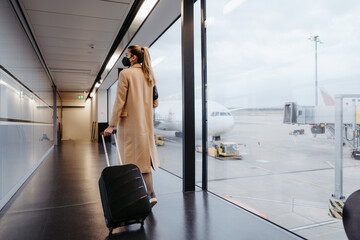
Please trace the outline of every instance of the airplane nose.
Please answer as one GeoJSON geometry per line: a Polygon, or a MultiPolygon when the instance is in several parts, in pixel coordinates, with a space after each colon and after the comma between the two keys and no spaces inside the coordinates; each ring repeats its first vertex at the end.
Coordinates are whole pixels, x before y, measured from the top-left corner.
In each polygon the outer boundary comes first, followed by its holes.
{"type": "Polygon", "coordinates": [[[229,117],[224,118],[220,121],[222,121],[221,127],[222,126],[221,130],[221,134],[224,134],[232,130],[234,126],[234,118],[231,116],[227,116],[229,117]]]}
{"type": "Polygon", "coordinates": [[[210,117],[209,126],[209,130],[208,134],[214,136],[220,136],[227,133],[227,132],[231,131],[234,126],[234,120],[233,116],[216,116],[211,118],[210,117]]]}
{"type": "Polygon", "coordinates": [[[233,116],[231,116],[227,119],[228,123],[227,126],[228,124],[228,129],[225,131],[229,131],[233,129],[234,125],[234,120],[233,116]]]}

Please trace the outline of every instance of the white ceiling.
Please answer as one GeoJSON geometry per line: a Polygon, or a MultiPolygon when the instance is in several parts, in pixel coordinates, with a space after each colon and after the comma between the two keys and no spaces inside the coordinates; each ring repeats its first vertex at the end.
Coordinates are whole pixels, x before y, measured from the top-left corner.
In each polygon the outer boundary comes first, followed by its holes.
{"type": "MultiPolygon", "coordinates": [[[[181,4],[181,0],[161,0],[156,6],[152,12],[136,34],[129,43],[125,43],[131,45],[149,46],[155,41],[172,22],[180,16],[181,4]]],[[[117,80],[118,76],[118,68],[124,68],[121,60],[122,60],[123,55],[121,55],[113,68],[107,75],[99,89],[104,90],[108,89],[117,80]]]]}
{"type": "Polygon", "coordinates": [[[59,91],[88,91],[91,87],[130,9],[134,0],[18,0],[41,52],[48,66],[58,90],[59,91]]]}

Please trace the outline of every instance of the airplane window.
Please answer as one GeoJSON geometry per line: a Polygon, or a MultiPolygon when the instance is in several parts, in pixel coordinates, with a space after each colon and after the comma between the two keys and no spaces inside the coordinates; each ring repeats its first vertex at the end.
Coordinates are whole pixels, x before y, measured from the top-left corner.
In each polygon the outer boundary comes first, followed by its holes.
{"type": "Polygon", "coordinates": [[[211,116],[215,116],[215,112],[213,112],[212,111],[211,116]]]}
{"type": "Polygon", "coordinates": [[[224,112],[222,112],[221,111],[220,116],[226,116],[228,115],[224,112]]]}
{"type": "Polygon", "coordinates": [[[217,111],[215,116],[219,116],[219,111],[218,113],[217,111]]]}

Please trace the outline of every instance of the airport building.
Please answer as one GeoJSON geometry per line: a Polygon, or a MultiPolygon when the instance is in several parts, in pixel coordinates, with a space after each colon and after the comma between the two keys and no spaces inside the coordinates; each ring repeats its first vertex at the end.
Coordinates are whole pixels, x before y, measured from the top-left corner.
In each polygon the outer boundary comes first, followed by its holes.
{"type": "MultiPolygon", "coordinates": [[[[359,46],[360,3],[356,1],[324,0],[269,1],[229,0],[0,0],[0,239],[188,239],[360,239],[360,212],[357,206],[360,201],[360,50],[359,46]],[[107,164],[120,165],[114,134],[103,139],[101,134],[110,124],[114,106],[119,100],[119,93],[134,87],[134,82],[124,87],[118,76],[129,72],[124,60],[131,45],[148,47],[158,95],[158,105],[152,111],[153,136],[161,167],[151,173],[158,202],[142,224],[135,223],[110,229],[105,219],[100,190],[100,177],[107,164]]],[[[126,140],[134,136],[116,126],[121,152],[126,140]]],[[[137,141],[133,141],[134,154],[146,152],[137,141]]],[[[120,122],[131,117],[122,113],[120,122]]],[[[138,98],[150,97],[145,93],[138,98]]],[[[124,105],[131,101],[125,97],[124,105]]]]}

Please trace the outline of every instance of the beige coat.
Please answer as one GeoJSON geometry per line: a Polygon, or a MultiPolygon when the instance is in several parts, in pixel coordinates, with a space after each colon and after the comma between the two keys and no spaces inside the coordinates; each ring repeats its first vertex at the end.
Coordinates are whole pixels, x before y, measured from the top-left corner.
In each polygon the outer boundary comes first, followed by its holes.
{"type": "Polygon", "coordinates": [[[159,159],[157,150],[155,144],[153,130],[153,114],[152,109],[158,106],[158,100],[153,101],[153,86],[148,83],[143,74],[140,64],[134,64],[131,68],[121,71],[118,82],[116,99],[114,105],[111,120],[109,124],[110,126],[114,126],[118,125],[118,141],[120,153],[123,163],[124,164],[132,163],[137,165],[142,173],[149,173],[151,170],[151,162],[155,171],[159,166],[159,159]]]}

